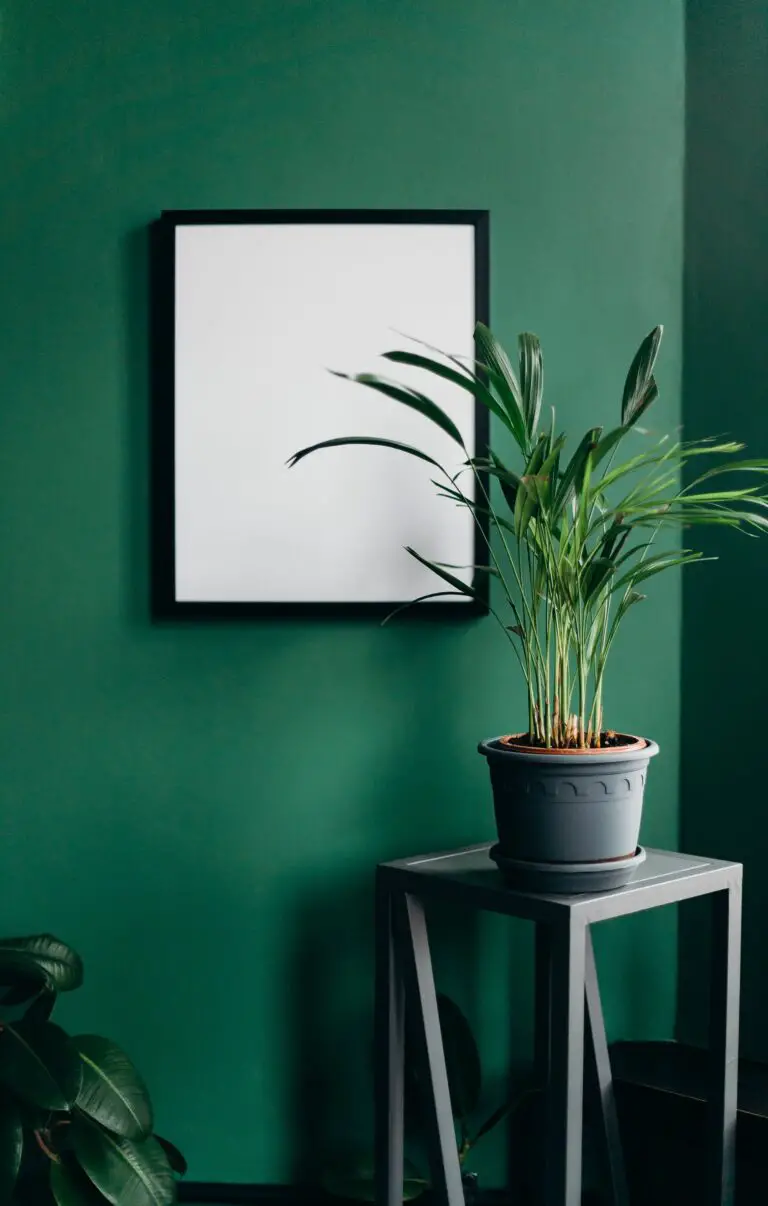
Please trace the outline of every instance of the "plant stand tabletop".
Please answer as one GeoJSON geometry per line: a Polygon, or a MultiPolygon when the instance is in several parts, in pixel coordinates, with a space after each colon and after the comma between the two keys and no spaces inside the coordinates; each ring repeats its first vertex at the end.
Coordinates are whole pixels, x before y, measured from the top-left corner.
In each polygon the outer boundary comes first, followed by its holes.
{"type": "Polygon", "coordinates": [[[590,929],[592,923],[704,895],[711,897],[710,1050],[709,1134],[705,1158],[710,1162],[706,1206],[732,1206],[735,1163],[742,868],[740,864],[651,849],[629,883],[613,890],[577,895],[558,895],[510,889],[489,858],[490,843],[458,850],[404,859],[380,865],[377,870],[376,963],[376,1169],[378,1206],[401,1206],[403,1173],[403,1094],[406,998],[413,1027],[414,1049],[425,1077],[432,1183],[440,1206],[463,1206],[464,1201],[424,909],[429,899],[448,899],[461,904],[535,922],[535,1067],[539,1083],[546,1086],[546,1161],[542,1199],[546,1206],[580,1206],[584,1057],[586,1031],[591,1072],[599,1091],[603,1146],[615,1206],[627,1206],[628,1200],[609,1059],[590,929]]]}

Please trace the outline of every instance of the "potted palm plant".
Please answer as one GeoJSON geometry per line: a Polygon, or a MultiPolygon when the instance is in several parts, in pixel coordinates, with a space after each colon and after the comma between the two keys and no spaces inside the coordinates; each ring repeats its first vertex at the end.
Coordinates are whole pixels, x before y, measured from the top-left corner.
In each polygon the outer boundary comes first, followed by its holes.
{"type": "Polygon", "coordinates": [[[451,417],[424,393],[368,373],[349,378],[417,411],[448,434],[457,446],[457,465],[444,466],[416,447],[367,436],[333,438],[298,451],[290,464],[331,445],[374,444],[429,461],[436,490],[447,503],[469,508],[488,547],[487,567],[453,567],[433,561],[414,549],[405,550],[432,571],[440,583],[434,592],[413,602],[450,593],[478,597],[478,573],[490,573],[495,586],[490,612],[527,682],[527,727],[479,743],[490,769],[499,841],[493,852],[500,866],[512,875],[610,868],[616,883],[644,856],[638,844],[646,769],[659,748],[652,740],[614,730],[604,716],[604,693],[609,656],[621,624],[645,596],[639,588],[660,573],[704,559],[700,551],[679,546],[680,532],[701,524],[725,525],[753,535],[768,529],[767,460],[740,458],[743,444],[715,438],[688,441],[670,436],[654,439],[639,423],[658,395],[654,369],[663,333],[659,325],[642,341],[625,378],[618,425],[608,431],[592,426],[570,450],[552,415],[543,415],[543,362],[538,338],[520,334],[517,370],[489,329],[480,323],[475,330],[477,360],[399,350],[386,353],[384,359],[437,377],[472,395],[492,413],[517,459],[512,467],[492,447],[471,455],[451,417]],[[730,474],[723,487],[714,479],[730,474]]]}

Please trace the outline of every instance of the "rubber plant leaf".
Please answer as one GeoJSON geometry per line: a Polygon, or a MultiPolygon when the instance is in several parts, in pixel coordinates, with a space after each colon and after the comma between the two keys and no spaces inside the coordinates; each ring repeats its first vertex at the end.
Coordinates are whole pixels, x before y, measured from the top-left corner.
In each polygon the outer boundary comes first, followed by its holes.
{"type": "Polygon", "coordinates": [[[62,1162],[51,1162],[50,1171],[50,1188],[57,1206],[105,1206],[107,1200],[78,1165],[62,1162]]]}
{"type": "Polygon", "coordinates": [[[477,1107],[482,1087],[482,1076],[479,1052],[468,1021],[457,1004],[449,996],[438,994],[438,1010],[447,1070],[452,1109],[455,1118],[466,1121],[477,1107]]]}
{"type": "Polygon", "coordinates": [[[183,1177],[187,1172],[188,1167],[186,1159],[178,1148],[170,1141],[158,1135],[153,1136],[163,1149],[174,1173],[178,1176],[183,1177]]]}
{"type": "MultiPolygon", "coordinates": [[[[26,937],[0,939],[0,977],[4,970],[18,968],[20,973],[26,972],[35,978],[35,973],[58,991],[63,992],[78,988],[83,983],[83,965],[79,955],[68,946],[50,934],[41,934],[26,937]]],[[[9,982],[2,977],[1,983],[9,982]]]]}
{"type": "Polygon", "coordinates": [[[24,1100],[47,1110],[68,1110],[77,1098],[81,1082],[81,1061],[74,1044],[61,1028],[50,1022],[37,1023],[23,1020],[12,1024],[5,1022],[0,1037],[0,1081],[24,1100]]]}
{"type": "Polygon", "coordinates": [[[112,1135],[82,1115],[76,1115],[71,1126],[71,1137],[74,1151],[80,1164],[100,1193],[114,1206],[169,1206],[176,1198],[176,1183],[168,1158],[159,1143],[152,1136],[139,1142],[112,1135]]]}
{"type": "Polygon", "coordinates": [[[90,1117],[112,1132],[130,1139],[142,1139],[152,1132],[153,1121],[151,1102],[145,1084],[126,1054],[112,1041],[96,1035],[81,1035],[72,1039],[82,1059],[82,1081],[76,1101],[77,1106],[90,1117]]]}
{"type": "Polygon", "coordinates": [[[4,1097],[0,1105],[0,1206],[8,1206],[12,1202],[23,1151],[23,1126],[21,1114],[15,1102],[9,1097],[4,1097]]]}

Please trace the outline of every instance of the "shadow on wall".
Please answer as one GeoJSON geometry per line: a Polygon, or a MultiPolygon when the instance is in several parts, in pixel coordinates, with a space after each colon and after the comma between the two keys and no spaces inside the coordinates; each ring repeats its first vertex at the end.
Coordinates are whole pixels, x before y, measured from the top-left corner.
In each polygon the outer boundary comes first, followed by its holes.
{"type": "MultiPolygon", "coordinates": [[[[285,1004],[294,1041],[291,1051],[292,1117],[288,1120],[294,1141],[293,1180],[298,1183],[315,1183],[329,1167],[348,1168],[350,1157],[370,1155],[372,1149],[373,1003],[374,965],[373,923],[374,909],[373,874],[366,869],[307,889],[295,913],[292,962],[284,982],[287,993],[285,1004]]],[[[474,988],[477,982],[476,914],[441,909],[429,912],[430,936],[438,990],[447,988],[442,964],[448,963],[449,989],[469,1014],[475,1013],[474,988]]]]}
{"type": "MultiPolygon", "coordinates": [[[[768,300],[768,12],[762,0],[690,0],[687,21],[687,130],[684,420],[687,437],[723,432],[745,442],[751,456],[768,456],[768,341],[765,334],[768,300]]],[[[768,670],[768,539],[757,540],[703,531],[702,549],[721,558],[720,564],[684,575],[682,735],[682,842],[686,850],[745,862],[742,1053],[767,1059],[768,963],[765,958],[764,920],[768,912],[768,817],[765,764],[768,711],[764,689],[768,670]]],[[[685,911],[681,922],[680,1037],[703,1040],[705,1019],[700,974],[706,931],[696,908],[685,911]]]]}

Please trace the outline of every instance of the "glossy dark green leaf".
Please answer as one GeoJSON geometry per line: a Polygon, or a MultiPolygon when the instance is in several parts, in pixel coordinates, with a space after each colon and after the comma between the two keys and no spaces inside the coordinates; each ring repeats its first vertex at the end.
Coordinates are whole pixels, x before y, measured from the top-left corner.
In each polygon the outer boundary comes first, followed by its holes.
{"type": "Polygon", "coordinates": [[[428,463],[445,472],[442,466],[430,456],[415,447],[396,441],[383,438],[363,436],[365,437],[340,437],[327,440],[305,448],[294,454],[287,463],[291,468],[307,456],[319,450],[336,447],[358,445],[363,445],[387,448],[403,452],[416,457],[428,463]]]}
{"type": "Polygon", "coordinates": [[[50,1187],[57,1206],[104,1206],[107,1201],[82,1169],[74,1163],[52,1162],[50,1168],[50,1187]]]}
{"type": "Polygon", "coordinates": [[[537,430],[543,395],[543,367],[540,343],[536,335],[529,333],[521,333],[518,340],[519,348],[520,387],[527,430],[530,438],[534,438],[537,430]]]}
{"type": "Polygon", "coordinates": [[[20,1112],[13,1100],[4,1095],[0,1102],[0,1206],[8,1206],[12,1200],[23,1152],[23,1126],[20,1112]]]}
{"type": "Polygon", "coordinates": [[[31,1023],[40,1023],[49,1020],[57,998],[55,992],[45,988],[38,992],[38,993],[25,1012],[25,1020],[31,1023]]]}
{"type": "Polygon", "coordinates": [[[477,1107],[482,1087],[482,1076],[479,1052],[467,1019],[453,1000],[441,993],[438,997],[438,1009],[453,1113],[456,1118],[466,1121],[477,1107]]]}
{"type": "Polygon", "coordinates": [[[68,946],[50,934],[42,934],[25,937],[0,939],[0,967],[18,968],[30,972],[35,970],[58,991],[69,991],[80,986],[83,980],[83,966],[80,957],[68,946]]]}
{"type": "Polygon", "coordinates": [[[188,1168],[187,1161],[179,1149],[170,1141],[156,1134],[155,1139],[163,1149],[172,1169],[175,1174],[182,1177],[186,1175],[188,1168]]]}
{"type": "Polygon", "coordinates": [[[176,1200],[176,1184],[172,1169],[163,1149],[152,1136],[139,1142],[112,1135],[87,1118],[77,1115],[72,1124],[72,1142],[77,1159],[96,1187],[113,1206],[167,1206],[176,1200]]]}
{"type": "Polygon", "coordinates": [[[151,1102],[145,1084],[126,1054],[110,1040],[94,1035],[81,1035],[73,1039],[83,1063],[81,1084],[76,1103],[80,1109],[114,1133],[133,1139],[141,1139],[151,1133],[153,1123],[151,1102]]]}
{"type": "MultiPolygon", "coordinates": [[[[328,1170],[322,1177],[323,1188],[334,1196],[361,1202],[373,1202],[376,1198],[374,1164],[372,1158],[366,1157],[351,1162],[348,1168],[335,1169],[328,1170]]],[[[419,1197],[429,1186],[428,1181],[421,1176],[418,1170],[409,1159],[405,1159],[404,1167],[403,1202],[411,1201],[419,1197]]]]}
{"type": "Polygon", "coordinates": [[[423,415],[449,435],[460,447],[465,448],[461,434],[453,421],[437,404],[426,396],[416,391],[385,380],[372,374],[364,374],[350,375],[339,372],[332,374],[340,378],[363,385],[390,398],[423,415]]]}
{"type": "Polygon", "coordinates": [[[15,1024],[4,1023],[0,1039],[0,1081],[25,1100],[36,1106],[52,1110],[66,1110],[75,1102],[81,1083],[81,1060],[71,1040],[60,1027],[50,1022],[36,1023],[23,1019],[15,1024]]]}
{"type": "Polygon", "coordinates": [[[657,326],[646,336],[635,355],[627,375],[622,398],[621,419],[622,425],[629,426],[633,425],[656,397],[658,393],[653,376],[653,370],[663,334],[663,326],[657,326]]]}

